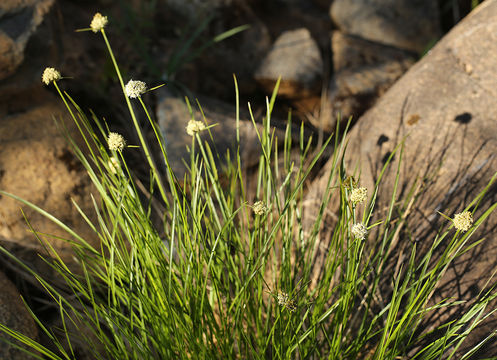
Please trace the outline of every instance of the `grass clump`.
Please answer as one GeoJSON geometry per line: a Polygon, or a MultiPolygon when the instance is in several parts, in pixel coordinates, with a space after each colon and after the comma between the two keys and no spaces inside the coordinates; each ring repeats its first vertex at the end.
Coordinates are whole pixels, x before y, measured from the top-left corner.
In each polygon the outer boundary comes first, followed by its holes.
{"type": "MultiPolygon", "coordinates": [[[[130,116],[150,171],[149,195],[139,190],[137,178],[122,154],[131,150],[121,135],[111,132],[93,113],[90,119],[70,96],[59,88],[60,73],[52,68],[43,80],[55,86],[82,135],[87,147],[83,152],[69,136],[75,153],[86,169],[98,193],[93,199],[94,214],[80,213],[92,230],[100,246],[93,246],[56,218],[14,195],[2,192],[39,211],[68,232],[77,263],[68,265],[57,254],[47,261],[59,274],[65,285],[63,290],[25,266],[52,298],[60,314],[64,337],[59,336],[32,313],[40,328],[53,343],[47,347],[0,324],[3,334],[26,344],[33,358],[75,359],[74,338],[82,338],[89,353],[96,359],[375,359],[436,359],[453,357],[468,334],[493,311],[486,307],[497,296],[492,286],[482,291],[463,315],[435,328],[424,328],[429,314],[440,309],[458,305],[459,301],[448,299],[434,303],[432,295],[446,270],[461,254],[478,244],[469,239],[497,205],[480,211],[478,205],[494,180],[465,208],[465,219],[475,220],[463,224],[460,218],[450,221],[434,238],[428,251],[418,255],[416,243],[409,243],[406,259],[393,272],[389,266],[396,255],[394,249],[416,196],[415,185],[407,198],[397,199],[400,165],[385,219],[374,220],[375,203],[384,168],[374,189],[366,189],[347,174],[343,160],[346,144],[343,137],[333,136],[312,156],[311,141],[305,141],[302,127],[297,142],[299,157],[292,157],[293,141],[289,124],[280,148],[270,124],[278,86],[267,103],[261,133],[250,110],[261,148],[255,194],[249,193],[238,151],[222,170],[216,161],[219,156],[200,136],[200,132],[210,130],[204,119],[192,119],[186,130],[192,137],[187,175],[179,181],[171,168],[161,135],[142,98],[147,89],[145,83],[132,80],[125,85],[105,31],[107,19],[100,14],[92,23],[91,30],[101,34],[113,62],[130,116]],[[332,167],[322,202],[311,226],[304,226],[304,184],[328,145],[333,146],[332,167]],[[320,239],[320,225],[330,201],[336,201],[339,209],[331,239],[320,239]],[[162,157],[154,156],[137,119],[137,111],[144,112],[154,132],[162,157]]],[[[468,359],[491,336],[461,356],[468,359]]],[[[402,145],[395,151],[402,157],[402,145]]]]}

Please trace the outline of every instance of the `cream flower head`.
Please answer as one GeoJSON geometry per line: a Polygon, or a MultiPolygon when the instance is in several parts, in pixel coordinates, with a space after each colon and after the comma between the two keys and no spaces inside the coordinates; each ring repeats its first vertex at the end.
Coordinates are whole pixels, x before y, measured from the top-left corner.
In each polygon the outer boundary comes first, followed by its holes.
{"type": "Polygon", "coordinates": [[[59,71],[54,68],[50,67],[46,67],[42,75],[42,82],[46,84],[47,85],[49,85],[51,82],[60,80],[61,79],[61,75],[59,71]]]}
{"type": "Polygon", "coordinates": [[[269,209],[268,208],[262,201],[257,201],[253,206],[253,210],[255,214],[261,216],[267,213],[269,209]]]}
{"type": "Polygon", "coordinates": [[[126,95],[130,98],[137,98],[139,97],[146,92],[147,88],[145,83],[141,81],[130,80],[126,85],[125,88],[126,95]]]}
{"type": "Polygon", "coordinates": [[[108,136],[108,146],[110,150],[122,151],[124,148],[126,144],[126,142],[123,136],[117,133],[111,132],[110,132],[108,136]]]}
{"type": "Polygon", "coordinates": [[[190,120],[187,125],[186,130],[187,134],[194,137],[195,133],[205,130],[205,125],[203,122],[194,120],[190,120]]]}
{"type": "Polygon", "coordinates": [[[353,225],[351,229],[351,232],[355,239],[364,240],[367,234],[367,229],[365,225],[361,223],[357,223],[353,225]]]}
{"type": "Polygon", "coordinates": [[[104,16],[97,12],[94,16],[91,22],[90,27],[93,32],[96,33],[99,31],[100,31],[107,25],[108,21],[107,16],[104,16]]]}
{"type": "Polygon", "coordinates": [[[277,299],[280,306],[282,306],[291,312],[295,311],[296,309],[295,302],[288,297],[290,296],[286,293],[281,291],[278,291],[277,299]]]}
{"type": "Polygon", "coordinates": [[[467,211],[464,211],[464,212],[456,214],[453,219],[454,227],[458,230],[465,232],[470,229],[473,223],[473,218],[471,212],[467,211]]]}
{"type": "Polygon", "coordinates": [[[363,187],[358,187],[360,188],[354,188],[351,193],[350,196],[350,201],[354,204],[360,203],[365,201],[367,198],[367,188],[363,187]]]}

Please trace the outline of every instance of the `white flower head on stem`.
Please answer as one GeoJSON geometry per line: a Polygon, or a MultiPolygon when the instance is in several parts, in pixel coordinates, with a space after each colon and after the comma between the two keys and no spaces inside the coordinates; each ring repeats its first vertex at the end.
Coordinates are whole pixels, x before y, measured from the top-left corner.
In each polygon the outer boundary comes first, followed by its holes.
{"type": "Polygon", "coordinates": [[[108,146],[110,150],[118,151],[122,151],[124,148],[126,144],[126,142],[123,136],[117,133],[111,132],[110,131],[108,138],[108,146]]]}
{"type": "Polygon", "coordinates": [[[367,234],[367,229],[365,225],[361,223],[357,223],[353,225],[351,229],[351,232],[355,239],[364,240],[367,234]]]}
{"type": "Polygon", "coordinates": [[[468,231],[471,227],[473,223],[473,218],[471,212],[467,211],[463,211],[462,213],[459,213],[455,215],[453,221],[454,227],[458,230],[464,232],[468,231]]]}
{"type": "Polygon", "coordinates": [[[50,67],[46,67],[42,75],[42,82],[46,84],[47,85],[49,85],[51,82],[60,80],[61,79],[61,75],[59,71],[54,68],[50,67]]]}
{"type": "Polygon", "coordinates": [[[365,201],[367,198],[367,188],[363,187],[358,187],[360,188],[354,188],[351,193],[350,197],[350,201],[354,204],[360,203],[365,201]]]}
{"type": "Polygon", "coordinates": [[[99,13],[96,13],[93,18],[90,25],[91,30],[95,33],[102,30],[107,24],[108,22],[107,16],[104,16],[99,13]]]}
{"type": "Polygon", "coordinates": [[[296,309],[295,302],[291,299],[287,293],[283,292],[280,290],[278,293],[277,297],[278,303],[281,306],[287,309],[291,312],[295,311],[296,309]]]}
{"type": "Polygon", "coordinates": [[[261,216],[265,215],[268,211],[269,210],[267,206],[261,201],[257,201],[253,206],[253,210],[255,214],[261,216]]]}
{"type": "Polygon", "coordinates": [[[195,133],[205,130],[205,125],[203,122],[194,120],[190,120],[187,125],[186,127],[186,131],[188,135],[193,136],[195,135],[195,133]]]}
{"type": "Polygon", "coordinates": [[[126,84],[125,88],[125,92],[127,97],[132,98],[137,98],[139,97],[147,91],[147,87],[145,82],[139,81],[131,80],[126,84]]]}

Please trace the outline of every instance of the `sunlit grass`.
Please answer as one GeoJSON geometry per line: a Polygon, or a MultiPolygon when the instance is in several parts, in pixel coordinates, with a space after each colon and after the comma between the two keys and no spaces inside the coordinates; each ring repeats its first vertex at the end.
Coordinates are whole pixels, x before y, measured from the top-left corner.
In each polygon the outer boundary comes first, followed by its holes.
{"type": "MultiPolygon", "coordinates": [[[[432,295],[446,269],[459,256],[479,242],[468,242],[477,229],[495,208],[479,209],[478,205],[494,180],[466,207],[471,214],[461,231],[454,228],[458,223],[449,219],[426,253],[419,257],[415,243],[408,245],[409,259],[394,273],[387,273],[386,268],[394,256],[393,249],[417,194],[415,184],[405,199],[398,199],[400,161],[387,214],[380,220],[375,215],[375,203],[383,174],[395,154],[402,158],[402,144],[391,154],[373,189],[361,187],[360,177],[347,171],[343,159],[346,148],[346,133],[328,138],[323,147],[315,151],[303,131],[292,137],[289,122],[280,148],[270,121],[279,85],[267,101],[260,133],[249,104],[249,112],[260,142],[260,153],[255,194],[248,191],[239,151],[227,156],[232,160],[221,169],[216,161],[219,155],[200,135],[210,130],[201,118],[184,130],[192,136],[187,176],[178,180],[169,164],[167,151],[156,124],[141,96],[146,90],[145,86],[130,96],[105,31],[106,21],[97,31],[107,46],[130,114],[130,123],[138,135],[140,148],[127,147],[121,135],[112,133],[94,114],[89,118],[66,91],[59,89],[60,73],[46,81],[56,89],[78,127],[86,145],[84,150],[67,134],[75,154],[84,166],[98,193],[93,197],[94,211],[90,214],[81,213],[100,245],[95,247],[57,219],[27,201],[3,192],[38,211],[67,231],[76,259],[75,264],[67,264],[58,256],[48,260],[72,295],[68,297],[48,279],[21,264],[24,270],[32,274],[57,305],[66,336],[60,338],[31,312],[39,327],[53,344],[48,348],[0,324],[4,334],[25,344],[35,358],[76,359],[71,341],[82,338],[94,359],[355,359],[448,358],[454,354],[470,331],[492,311],[486,306],[496,295],[494,290],[482,291],[469,310],[457,319],[429,330],[419,328],[430,312],[458,304],[449,298],[435,304],[432,295]],[[305,183],[327,147],[332,147],[331,168],[321,205],[311,228],[303,228],[305,183]],[[140,191],[132,164],[127,164],[123,152],[142,151],[150,171],[149,195],[140,191]],[[338,204],[337,219],[326,249],[319,233],[323,217],[331,200],[338,204]],[[152,127],[161,154],[154,154],[137,119],[142,110],[152,127]],[[81,330],[74,335],[66,324],[81,330]],[[323,262],[316,262],[319,253],[324,254],[323,262]],[[434,257],[435,250],[442,250],[442,256],[434,257]],[[299,157],[291,156],[295,148],[299,157]],[[383,302],[377,300],[381,291],[383,302]]],[[[238,89],[235,81],[238,115],[239,111],[238,89]]],[[[462,357],[467,358],[479,345],[462,357]]],[[[1,250],[15,261],[13,255],[1,250]]]]}

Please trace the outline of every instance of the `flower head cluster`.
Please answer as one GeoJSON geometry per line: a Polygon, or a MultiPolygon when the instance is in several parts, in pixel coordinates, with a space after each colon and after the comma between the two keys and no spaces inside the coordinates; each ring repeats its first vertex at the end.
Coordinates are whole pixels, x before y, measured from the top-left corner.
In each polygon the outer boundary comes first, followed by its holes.
{"type": "Polygon", "coordinates": [[[187,134],[194,137],[195,133],[205,130],[205,125],[203,122],[194,120],[190,120],[187,125],[186,130],[187,134]]]}
{"type": "Polygon", "coordinates": [[[60,80],[61,79],[61,75],[59,71],[54,68],[50,67],[47,67],[44,71],[42,75],[42,82],[46,84],[47,85],[49,85],[51,82],[60,80]]]}
{"type": "Polygon", "coordinates": [[[292,312],[296,310],[295,302],[291,299],[290,299],[288,294],[284,292],[280,291],[278,291],[277,299],[280,306],[282,306],[291,312],[292,312]]]}
{"type": "Polygon", "coordinates": [[[265,203],[261,201],[257,201],[253,206],[253,210],[255,214],[260,216],[265,215],[268,211],[269,210],[265,203]]]}
{"type": "Polygon", "coordinates": [[[147,87],[145,82],[139,81],[131,80],[126,84],[125,88],[125,92],[127,97],[132,98],[137,98],[139,97],[147,91],[147,87]]]}
{"type": "Polygon", "coordinates": [[[464,211],[464,212],[456,214],[453,219],[454,227],[458,230],[465,232],[470,229],[473,223],[473,218],[471,212],[467,211],[464,211]]]}
{"type": "Polygon", "coordinates": [[[90,25],[92,31],[95,33],[102,30],[107,24],[108,22],[107,16],[104,16],[99,13],[96,13],[93,18],[90,25]]]}
{"type": "Polygon", "coordinates": [[[367,229],[365,225],[361,223],[357,223],[353,225],[351,229],[351,232],[355,239],[364,240],[367,234],[367,229]]]}
{"type": "Polygon", "coordinates": [[[126,142],[123,136],[117,133],[111,132],[110,132],[108,136],[108,146],[110,150],[121,151],[123,150],[126,144],[126,142]]]}
{"type": "Polygon", "coordinates": [[[350,201],[354,204],[360,203],[365,201],[367,198],[367,188],[363,187],[359,187],[353,189],[350,195],[350,201]]]}

